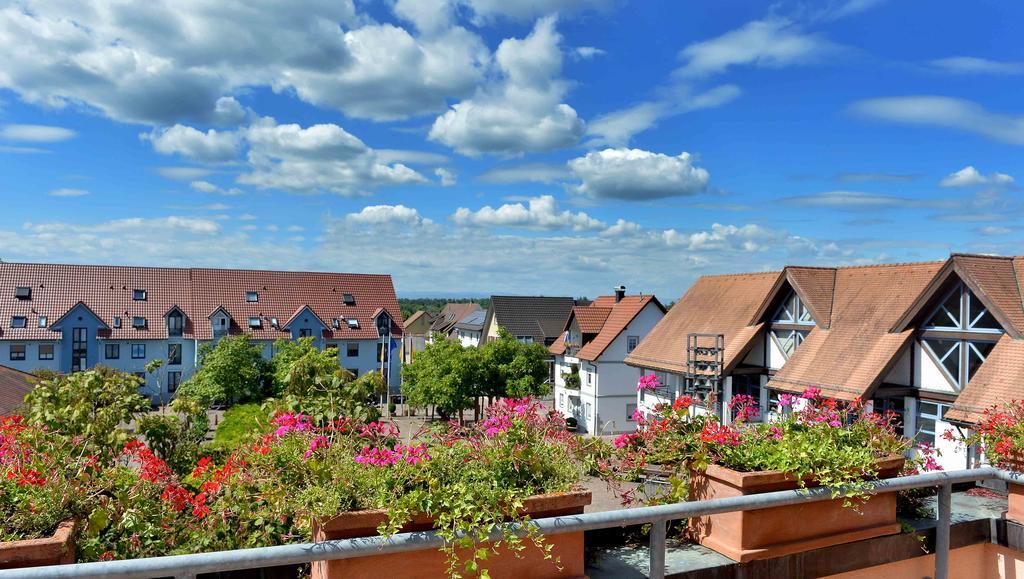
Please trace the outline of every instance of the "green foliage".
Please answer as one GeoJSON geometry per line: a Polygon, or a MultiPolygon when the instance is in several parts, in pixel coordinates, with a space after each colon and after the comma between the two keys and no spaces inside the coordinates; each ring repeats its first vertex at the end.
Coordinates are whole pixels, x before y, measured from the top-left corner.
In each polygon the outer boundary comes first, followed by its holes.
{"type": "Polygon", "coordinates": [[[222,404],[231,405],[242,402],[258,400],[264,397],[268,371],[268,365],[262,357],[261,347],[252,341],[249,334],[238,336],[228,336],[221,338],[214,348],[206,344],[200,347],[200,365],[196,373],[179,388],[178,396],[192,398],[207,406],[222,404]]]}
{"type": "Polygon", "coordinates": [[[499,328],[499,339],[490,341],[479,347],[481,353],[479,395],[516,398],[542,396],[550,393],[548,360],[551,354],[542,344],[523,344],[503,328],[499,328]]]}
{"type": "Polygon", "coordinates": [[[171,403],[171,409],[175,414],[150,414],[140,417],[137,421],[137,429],[157,456],[164,460],[175,473],[182,475],[189,473],[200,454],[200,445],[204,441],[209,424],[205,406],[192,399],[180,396],[171,403]]]}
{"type": "Polygon", "coordinates": [[[481,351],[476,348],[464,348],[457,340],[449,339],[437,333],[431,342],[413,358],[412,363],[404,366],[402,370],[403,379],[402,391],[409,403],[414,406],[425,407],[433,404],[444,419],[466,409],[473,407],[480,374],[481,351]]]}
{"type": "Polygon", "coordinates": [[[271,415],[258,403],[249,403],[236,405],[226,410],[215,431],[212,447],[220,450],[229,451],[237,447],[244,441],[252,437],[254,433],[265,431],[271,415]]]}
{"type": "Polygon", "coordinates": [[[139,394],[140,380],[134,376],[103,367],[67,375],[57,375],[38,381],[35,387],[26,397],[21,411],[28,420],[70,437],[82,437],[89,451],[107,457],[117,453],[131,436],[118,425],[131,422],[137,415],[150,407],[149,401],[139,394]]]}
{"type": "Polygon", "coordinates": [[[274,343],[274,355],[270,363],[276,393],[301,396],[318,386],[330,381],[332,377],[342,371],[338,361],[338,351],[332,347],[321,351],[316,347],[314,337],[304,337],[297,340],[280,339],[274,343]]]}
{"type": "Polygon", "coordinates": [[[490,304],[490,298],[468,298],[454,299],[432,298],[399,298],[398,300],[403,318],[407,318],[417,311],[422,310],[429,313],[439,313],[447,303],[477,303],[485,310],[489,308],[490,304]]]}

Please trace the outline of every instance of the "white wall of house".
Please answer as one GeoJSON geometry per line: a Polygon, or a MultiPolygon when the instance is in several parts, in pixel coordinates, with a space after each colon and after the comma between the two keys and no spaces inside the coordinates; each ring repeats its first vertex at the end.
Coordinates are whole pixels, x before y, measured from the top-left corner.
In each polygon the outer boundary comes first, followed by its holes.
{"type": "Polygon", "coordinates": [[[23,372],[30,373],[40,369],[59,371],[62,353],[59,341],[6,341],[0,343],[0,364],[23,372]],[[24,360],[12,360],[11,346],[24,346],[24,360]],[[48,346],[52,347],[53,360],[40,359],[40,346],[48,346]]]}
{"type": "Polygon", "coordinates": [[[883,383],[909,386],[913,384],[913,377],[911,374],[911,364],[914,354],[914,347],[905,349],[900,355],[898,359],[883,380],[883,383]]]}
{"type": "Polygon", "coordinates": [[[478,331],[462,329],[456,329],[453,333],[463,347],[474,347],[478,346],[481,340],[482,331],[478,331]]]}
{"type": "Polygon", "coordinates": [[[915,341],[914,345],[915,365],[915,384],[919,389],[952,394],[957,393],[956,389],[952,386],[943,369],[935,362],[930,354],[924,351],[921,343],[915,341]]]}
{"type": "Polygon", "coordinates": [[[788,359],[776,342],[776,340],[772,337],[770,332],[765,332],[764,342],[768,355],[768,367],[772,369],[780,369],[788,359]]]}

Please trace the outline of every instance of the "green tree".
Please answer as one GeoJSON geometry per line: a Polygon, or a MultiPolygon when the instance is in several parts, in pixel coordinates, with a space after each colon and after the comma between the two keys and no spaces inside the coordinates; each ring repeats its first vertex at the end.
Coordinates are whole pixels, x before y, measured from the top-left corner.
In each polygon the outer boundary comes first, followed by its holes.
{"type": "Polygon", "coordinates": [[[170,404],[173,414],[148,414],[137,419],[138,430],[145,438],[148,444],[159,457],[166,461],[173,471],[183,476],[190,472],[200,454],[200,445],[204,440],[209,427],[209,422],[205,406],[194,399],[179,396],[170,404]]]}
{"type": "Polygon", "coordinates": [[[54,375],[39,380],[32,391],[27,395],[21,411],[28,419],[68,436],[81,437],[101,456],[109,458],[117,454],[131,436],[118,425],[131,422],[140,413],[150,408],[150,402],[139,394],[140,380],[134,376],[104,367],[98,367],[93,369],[68,375],[54,375]]]}
{"type": "Polygon", "coordinates": [[[434,405],[441,417],[446,419],[466,409],[474,407],[474,400],[477,395],[477,386],[480,370],[480,358],[477,348],[463,348],[459,342],[437,334],[431,343],[415,356],[411,363],[403,367],[402,391],[411,405],[423,407],[434,405]]]}
{"type": "Polygon", "coordinates": [[[221,339],[214,348],[206,344],[200,347],[200,366],[196,373],[179,388],[179,396],[192,398],[207,406],[218,404],[230,405],[241,402],[260,399],[264,395],[268,364],[262,357],[261,347],[253,342],[247,334],[239,336],[227,336],[221,339]]]}
{"type": "Polygon", "coordinates": [[[499,328],[499,338],[480,346],[480,377],[479,394],[492,397],[511,397],[542,396],[550,393],[549,374],[549,364],[550,352],[542,345],[534,343],[526,344],[520,342],[503,328],[499,328]]]}
{"type": "Polygon", "coordinates": [[[271,361],[275,390],[282,394],[302,396],[317,387],[329,384],[332,379],[341,372],[348,372],[341,368],[338,359],[338,351],[334,348],[329,348],[322,351],[316,348],[314,337],[303,337],[296,341],[288,340],[278,340],[274,346],[275,353],[271,361]]]}

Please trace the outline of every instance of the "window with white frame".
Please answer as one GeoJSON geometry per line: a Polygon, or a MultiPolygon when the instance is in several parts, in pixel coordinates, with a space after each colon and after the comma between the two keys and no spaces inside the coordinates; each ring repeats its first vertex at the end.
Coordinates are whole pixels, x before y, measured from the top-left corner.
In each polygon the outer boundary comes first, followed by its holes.
{"type": "Polygon", "coordinates": [[[961,281],[950,290],[922,327],[921,342],[925,350],[941,368],[945,376],[956,391],[962,389],[986,359],[1003,333],[1002,327],[992,314],[961,281]]]}
{"type": "Polygon", "coordinates": [[[777,308],[772,318],[770,332],[771,337],[787,360],[803,342],[815,323],[810,311],[795,292],[791,290],[787,297],[777,308]]]}
{"type": "Polygon", "coordinates": [[[917,403],[917,409],[916,422],[917,432],[914,438],[917,443],[926,443],[934,446],[936,442],[937,422],[943,419],[945,414],[949,410],[949,405],[921,400],[917,403]]]}

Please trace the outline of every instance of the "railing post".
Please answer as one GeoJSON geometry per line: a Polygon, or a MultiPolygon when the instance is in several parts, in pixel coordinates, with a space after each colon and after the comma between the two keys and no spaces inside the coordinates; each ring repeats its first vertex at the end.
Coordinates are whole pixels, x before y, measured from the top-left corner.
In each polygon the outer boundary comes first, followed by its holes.
{"type": "Polygon", "coordinates": [[[667,530],[667,520],[652,521],[649,539],[649,577],[652,579],[664,579],[665,575],[666,540],[667,530]]]}
{"type": "Polygon", "coordinates": [[[951,483],[947,482],[940,486],[937,500],[938,510],[938,521],[936,529],[936,542],[935,579],[948,579],[948,564],[950,541],[951,509],[951,483]]]}

